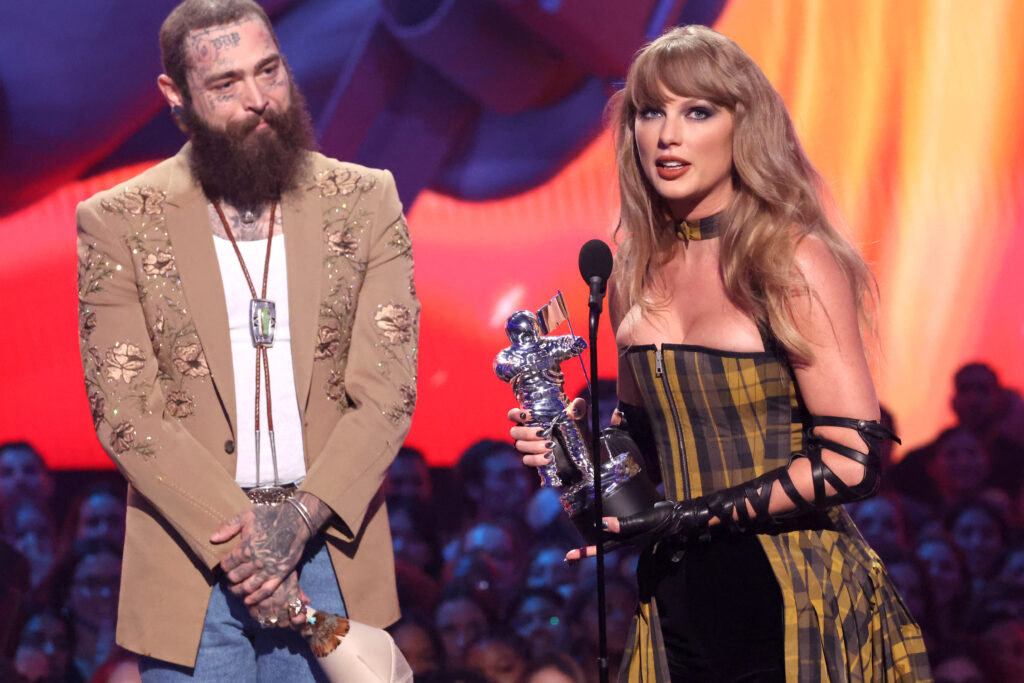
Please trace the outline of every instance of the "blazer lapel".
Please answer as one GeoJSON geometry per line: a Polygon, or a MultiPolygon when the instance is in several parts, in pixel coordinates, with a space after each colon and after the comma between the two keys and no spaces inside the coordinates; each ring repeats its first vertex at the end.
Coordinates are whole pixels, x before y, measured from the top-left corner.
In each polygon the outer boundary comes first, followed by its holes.
{"type": "MultiPolygon", "coordinates": [[[[188,163],[188,151],[191,147],[187,143],[175,158],[177,163],[172,171],[165,205],[166,225],[174,250],[175,261],[187,301],[187,305],[199,336],[214,383],[230,422],[232,433],[236,432],[236,403],[226,299],[207,209],[206,199],[199,185],[193,179],[188,163]]],[[[229,464],[233,472],[234,455],[229,464]]]]}
{"type": "Polygon", "coordinates": [[[288,298],[293,369],[296,393],[300,410],[304,416],[310,392],[311,376],[317,336],[317,322],[320,303],[321,267],[323,260],[323,235],[317,193],[301,187],[282,198],[282,217],[286,251],[286,265],[288,277],[288,298]]]}

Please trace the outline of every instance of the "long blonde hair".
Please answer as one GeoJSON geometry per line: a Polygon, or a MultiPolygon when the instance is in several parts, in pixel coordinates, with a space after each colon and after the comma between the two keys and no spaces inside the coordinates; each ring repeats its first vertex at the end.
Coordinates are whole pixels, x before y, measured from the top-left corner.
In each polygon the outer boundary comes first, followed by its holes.
{"type": "Polygon", "coordinates": [[[796,325],[790,304],[795,295],[808,293],[807,283],[794,264],[795,244],[806,235],[815,235],[826,244],[850,284],[863,327],[873,329],[869,306],[875,295],[874,280],[864,260],[826,217],[824,183],[802,149],[783,100],[753,60],[732,40],[706,27],[694,25],[671,29],[641,49],[630,68],[624,88],[615,94],[607,107],[613,121],[621,201],[620,221],[616,229],[616,240],[624,234],[617,257],[615,274],[624,310],[638,303],[646,313],[656,311],[668,296],[653,274],[672,257],[677,239],[674,220],[665,200],[654,189],[640,166],[634,128],[637,111],[663,105],[664,89],[678,95],[706,99],[730,111],[733,118],[732,199],[720,217],[720,270],[728,297],[762,327],[768,327],[796,362],[811,360],[810,346],[796,325]]]}

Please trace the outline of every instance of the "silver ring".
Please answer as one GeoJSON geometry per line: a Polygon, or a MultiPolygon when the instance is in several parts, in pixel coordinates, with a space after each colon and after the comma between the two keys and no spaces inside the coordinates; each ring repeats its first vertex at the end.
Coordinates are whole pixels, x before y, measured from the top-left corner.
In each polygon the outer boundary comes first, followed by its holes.
{"type": "Polygon", "coordinates": [[[287,605],[293,617],[297,617],[302,611],[304,606],[299,598],[295,598],[287,605]]]}

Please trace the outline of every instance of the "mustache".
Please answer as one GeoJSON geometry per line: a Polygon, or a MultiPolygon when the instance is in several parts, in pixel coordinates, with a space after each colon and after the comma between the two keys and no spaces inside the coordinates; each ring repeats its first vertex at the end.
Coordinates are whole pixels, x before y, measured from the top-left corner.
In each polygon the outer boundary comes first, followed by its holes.
{"type": "Polygon", "coordinates": [[[279,132],[285,124],[285,115],[268,108],[259,114],[254,113],[239,121],[232,121],[226,125],[226,131],[230,137],[236,140],[242,140],[253,132],[261,122],[265,122],[268,126],[277,132],[279,132]]]}

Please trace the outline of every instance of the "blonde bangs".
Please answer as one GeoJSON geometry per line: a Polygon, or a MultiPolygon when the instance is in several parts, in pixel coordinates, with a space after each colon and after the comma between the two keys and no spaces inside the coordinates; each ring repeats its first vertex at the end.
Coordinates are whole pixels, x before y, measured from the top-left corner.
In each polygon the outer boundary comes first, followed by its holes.
{"type": "Polygon", "coordinates": [[[671,41],[656,41],[643,50],[635,60],[627,77],[626,96],[635,111],[664,105],[667,93],[678,96],[704,99],[733,110],[737,97],[730,87],[730,80],[713,54],[717,47],[709,43],[706,36],[699,36],[684,29],[671,41]]]}

